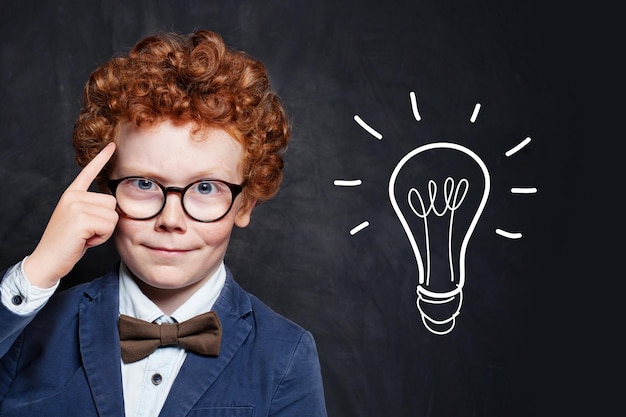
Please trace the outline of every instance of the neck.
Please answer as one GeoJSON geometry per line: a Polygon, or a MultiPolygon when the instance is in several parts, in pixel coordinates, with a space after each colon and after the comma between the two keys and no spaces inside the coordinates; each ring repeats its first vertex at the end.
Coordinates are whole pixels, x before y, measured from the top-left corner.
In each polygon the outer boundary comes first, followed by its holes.
{"type": "Polygon", "coordinates": [[[171,315],[190,298],[197,289],[199,285],[202,285],[202,282],[181,288],[168,289],[154,287],[147,284],[143,281],[134,276],[133,277],[134,280],[143,293],[166,315],[171,315]]]}

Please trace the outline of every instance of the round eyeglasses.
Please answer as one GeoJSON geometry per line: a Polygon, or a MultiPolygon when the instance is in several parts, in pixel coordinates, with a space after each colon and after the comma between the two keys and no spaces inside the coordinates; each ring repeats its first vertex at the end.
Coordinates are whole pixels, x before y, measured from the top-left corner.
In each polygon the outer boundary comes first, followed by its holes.
{"type": "Polygon", "coordinates": [[[158,216],[166,205],[167,194],[171,192],[180,194],[182,206],[185,213],[194,220],[206,223],[218,221],[225,216],[230,210],[236,197],[243,191],[244,184],[239,185],[213,179],[202,179],[194,182],[182,188],[178,187],[165,187],[157,181],[151,178],[136,176],[131,176],[118,179],[109,180],[107,184],[111,192],[116,197],[118,210],[126,217],[136,220],[146,220],[158,216]]]}

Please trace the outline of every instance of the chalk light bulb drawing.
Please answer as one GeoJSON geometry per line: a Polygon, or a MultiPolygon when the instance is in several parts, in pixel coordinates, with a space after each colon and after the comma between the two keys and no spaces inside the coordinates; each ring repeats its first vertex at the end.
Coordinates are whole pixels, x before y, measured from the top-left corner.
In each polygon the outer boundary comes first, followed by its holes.
{"type": "Polygon", "coordinates": [[[490,175],[484,162],[472,150],[454,143],[438,142],[421,146],[406,154],[395,167],[389,181],[389,196],[391,204],[407,236],[416,260],[418,273],[417,304],[423,323],[428,330],[436,334],[447,334],[453,329],[462,305],[466,270],[465,263],[468,243],[486,204],[490,190],[490,175]],[[435,179],[418,179],[426,184],[420,189],[413,187],[407,189],[397,186],[396,181],[401,170],[409,170],[412,164],[420,165],[420,158],[436,152],[443,154],[451,152],[459,152],[473,160],[482,172],[482,184],[471,183],[466,177],[455,180],[454,176],[447,176],[441,185],[435,179]],[[430,229],[430,224],[435,217],[445,218],[447,233],[446,247],[447,263],[447,270],[433,270],[430,229]],[[471,209],[469,225],[462,225],[457,222],[457,212],[471,209]],[[466,198],[469,192],[473,192],[478,187],[479,201],[477,208],[467,204],[466,198]],[[417,230],[412,224],[415,217],[420,220],[422,230],[417,230]],[[418,245],[415,234],[423,232],[422,248],[418,245]],[[460,247],[456,247],[454,236],[461,234],[460,247]],[[407,204],[399,204],[399,199],[407,204]]]}
{"type": "MultiPolygon", "coordinates": [[[[416,303],[423,323],[431,333],[443,335],[450,333],[455,326],[463,301],[463,290],[466,280],[466,259],[468,244],[485,206],[491,189],[491,179],[486,165],[479,156],[466,147],[450,142],[435,142],[418,147],[406,154],[395,167],[390,177],[388,189],[390,202],[408,238],[416,260],[418,276],[417,295],[416,303]],[[426,173],[429,165],[444,166],[452,171],[444,174],[426,173]],[[420,235],[419,245],[415,235],[420,235]],[[440,250],[433,253],[433,246],[440,250]]],[[[364,121],[359,115],[355,115],[353,120],[371,135],[380,141],[384,136],[364,121]]],[[[336,179],[333,185],[343,187],[353,187],[362,185],[361,179],[336,179]]],[[[496,228],[495,233],[502,237],[510,239],[520,239],[523,234],[496,228]]],[[[505,152],[506,157],[510,157],[530,143],[530,137],[526,137],[522,142],[505,152]]],[[[509,191],[513,194],[533,194],[537,192],[536,187],[512,187],[509,191]]],[[[411,108],[416,121],[421,121],[415,93],[410,91],[411,108]]],[[[369,221],[364,221],[350,230],[350,235],[355,235],[370,226],[369,221]]],[[[470,118],[471,124],[476,121],[481,105],[477,103],[470,118]]]]}

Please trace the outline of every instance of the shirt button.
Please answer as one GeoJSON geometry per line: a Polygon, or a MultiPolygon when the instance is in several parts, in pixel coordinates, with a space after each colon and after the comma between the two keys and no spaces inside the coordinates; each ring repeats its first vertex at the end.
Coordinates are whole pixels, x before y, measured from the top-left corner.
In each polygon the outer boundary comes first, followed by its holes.
{"type": "Polygon", "coordinates": [[[163,378],[161,374],[157,373],[154,373],[151,378],[151,383],[152,381],[153,385],[158,385],[162,382],[163,378]]]}
{"type": "Polygon", "coordinates": [[[11,300],[12,304],[16,306],[21,305],[23,301],[23,297],[20,295],[14,295],[11,300]]]}

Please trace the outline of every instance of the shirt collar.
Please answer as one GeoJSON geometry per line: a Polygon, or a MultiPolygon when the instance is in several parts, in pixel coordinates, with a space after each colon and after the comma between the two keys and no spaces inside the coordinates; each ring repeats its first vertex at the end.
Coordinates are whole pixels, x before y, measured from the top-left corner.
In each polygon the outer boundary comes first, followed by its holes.
{"type": "MultiPolygon", "coordinates": [[[[164,315],[157,305],[152,302],[140,289],[131,276],[130,272],[123,262],[121,262],[119,271],[120,283],[119,287],[120,313],[146,321],[151,322],[164,315]]],[[[200,314],[210,311],[219,295],[225,283],[226,273],[224,264],[222,261],[216,272],[182,305],[170,316],[178,322],[182,322],[200,314]]]]}

